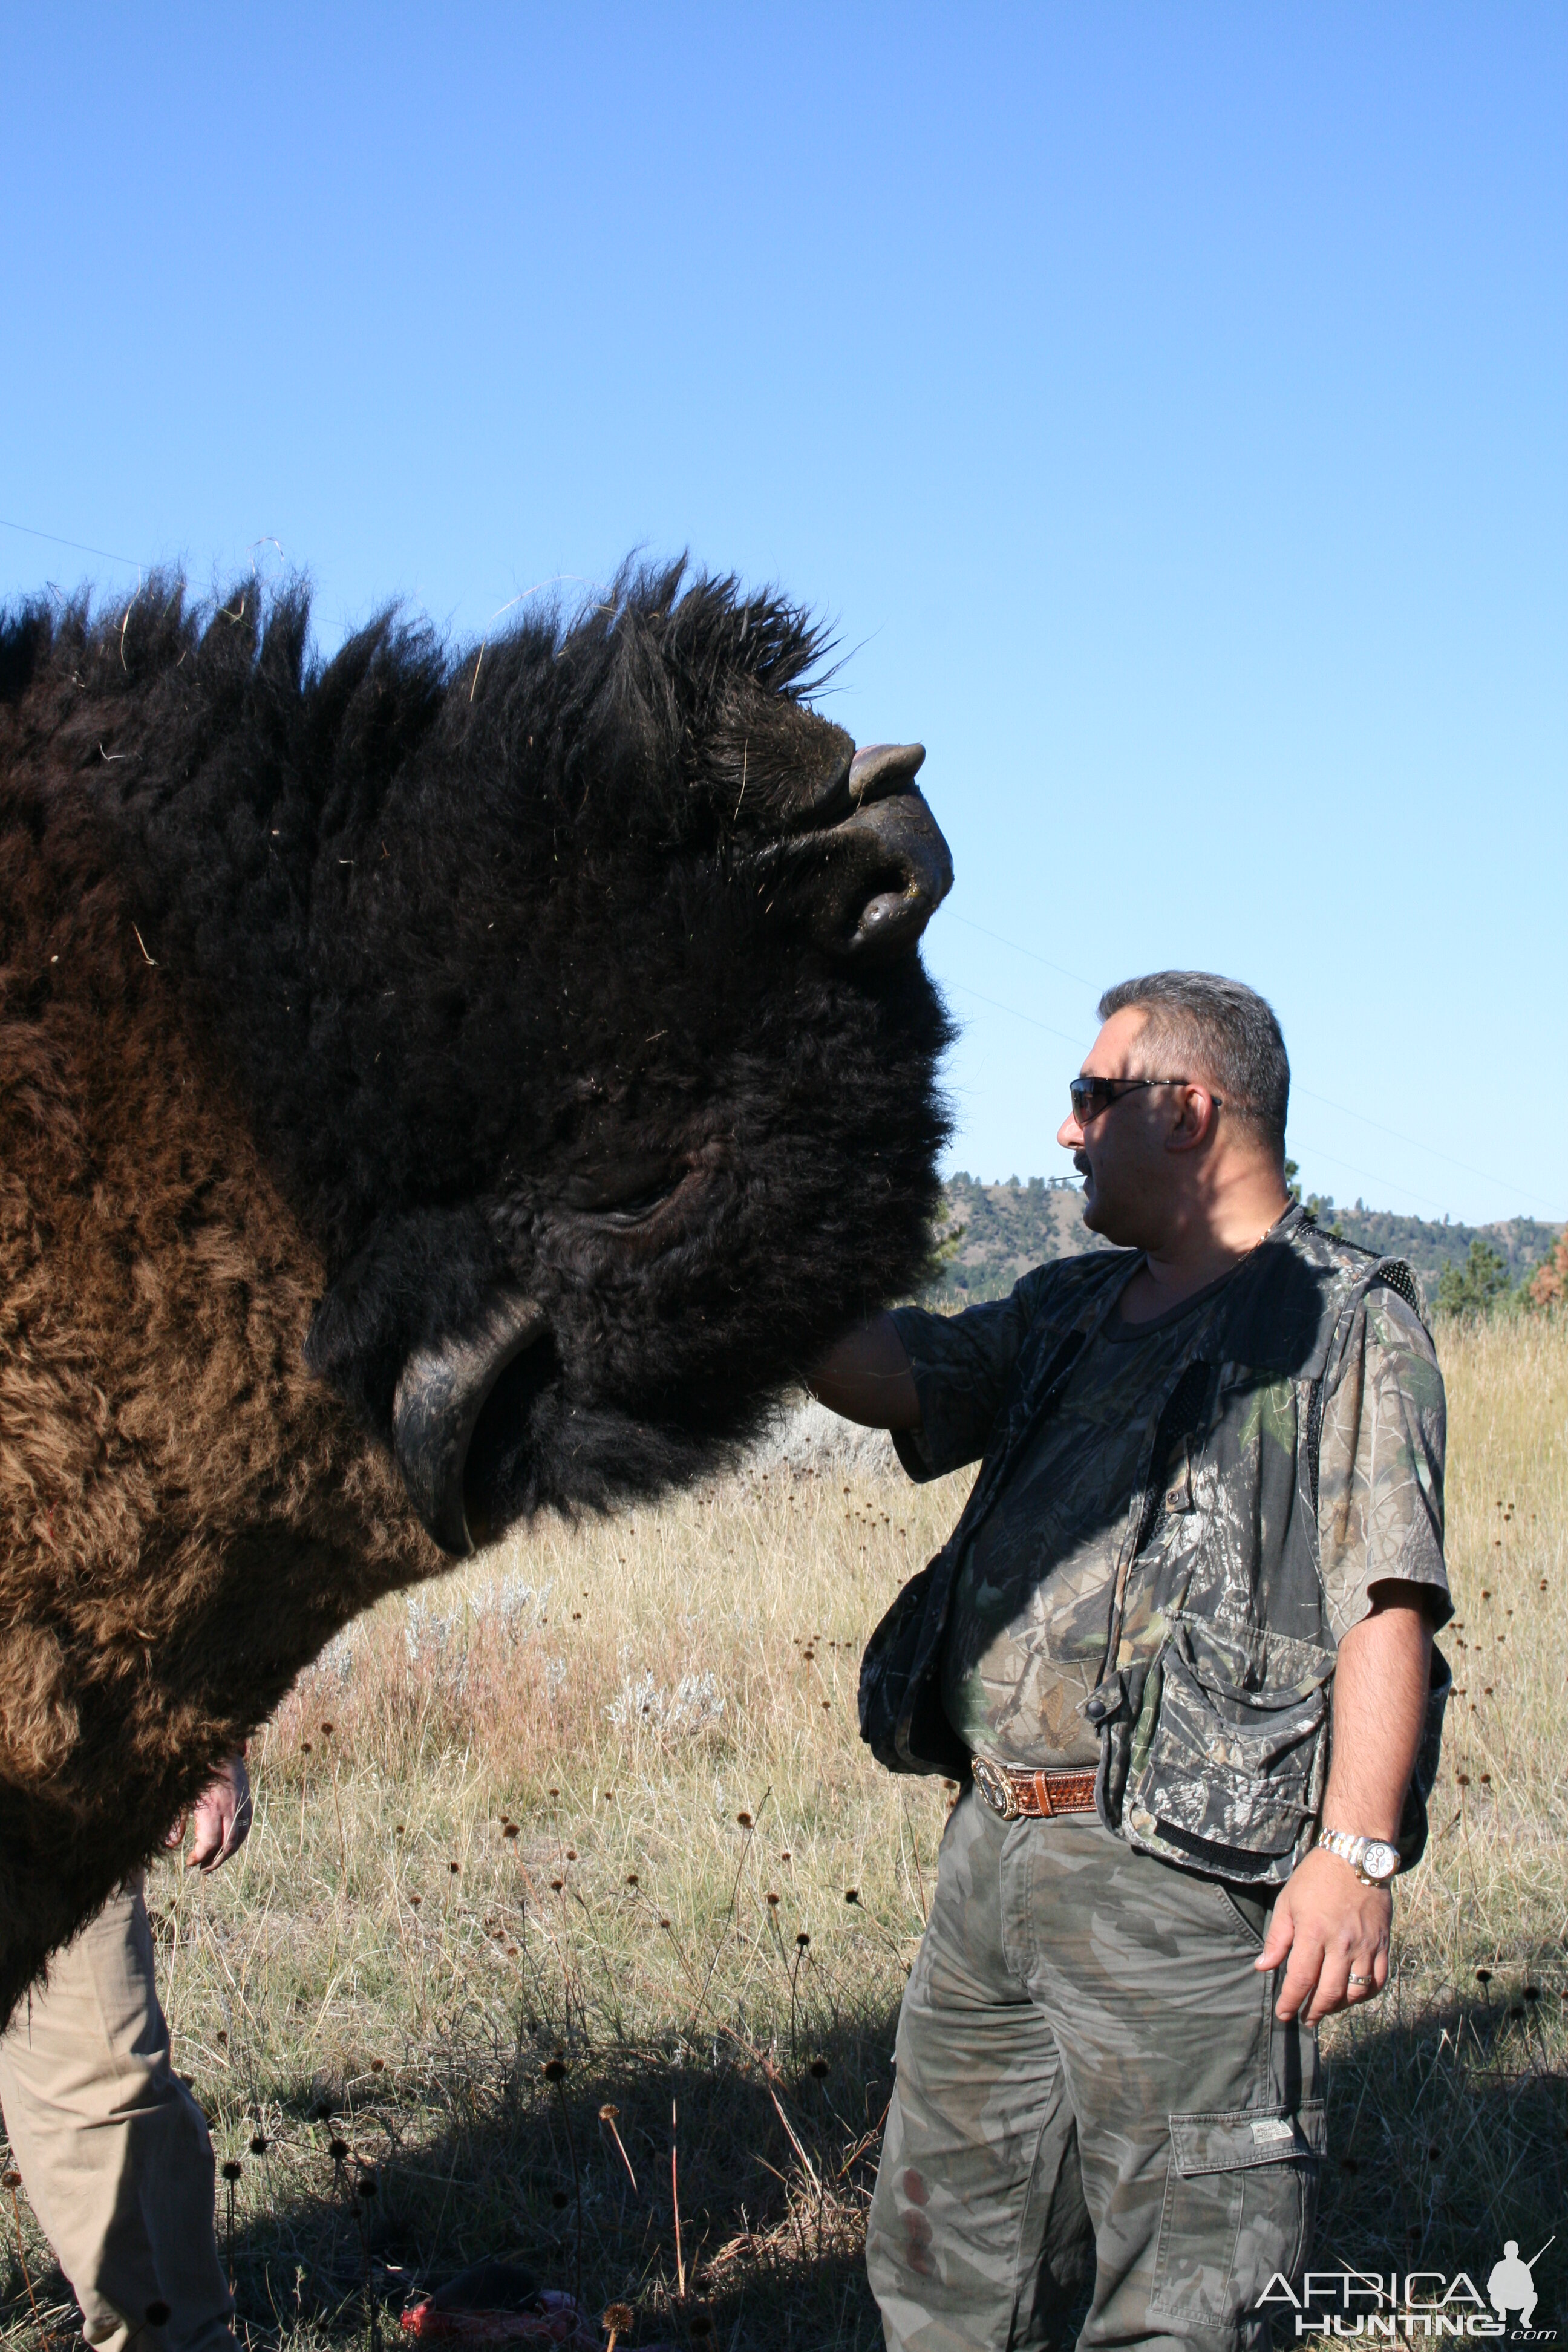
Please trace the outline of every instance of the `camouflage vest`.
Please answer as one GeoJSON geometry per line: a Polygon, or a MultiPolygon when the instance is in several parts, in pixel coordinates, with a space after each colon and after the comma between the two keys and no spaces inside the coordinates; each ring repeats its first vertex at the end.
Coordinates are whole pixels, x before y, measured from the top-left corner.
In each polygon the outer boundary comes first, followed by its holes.
{"type": "MultiPolygon", "coordinates": [[[[1195,1322],[1190,1353],[1163,1399],[1119,1558],[1107,1649],[1098,1685],[1082,1710],[1101,1736],[1096,1803],[1102,1822],[1133,1846],[1190,1869],[1265,1887],[1282,1884],[1315,1839],[1328,1764],[1335,1643],[1318,1563],[1318,1441],[1324,1393],[1362,1300],[1380,1282],[1419,1306],[1410,1269],[1322,1234],[1299,1209],[1286,1218],[1195,1322]]],[[[943,1551],[904,1589],[868,1644],[859,1682],[861,1734],[888,1769],[968,1778],[970,1761],[941,1706],[942,1648],[953,1582],[966,1548],[1004,1488],[1010,1468],[1064,1391],[1079,1350],[1114,1307],[1129,1269],[1125,1254],[1073,1260],[1024,1342],[969,1502],[943,1551]]],[[[1406,1867],[1420,1855],[1450,1675],[1435,1655],[1431,1705],[1398,1840],[1406,1867]]]]}

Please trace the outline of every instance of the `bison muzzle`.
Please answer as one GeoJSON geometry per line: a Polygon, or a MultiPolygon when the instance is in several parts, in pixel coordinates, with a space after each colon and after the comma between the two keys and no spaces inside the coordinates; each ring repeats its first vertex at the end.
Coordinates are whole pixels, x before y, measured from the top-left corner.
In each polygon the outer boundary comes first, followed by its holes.
{"type": "Polygon", "coordinates": [[[811,704],[822,640],[795,608],[675,569],[624,576],[605,600],[460,654],[387,614],[321,665],[310,656],[303,590],[194,609],[178,580],[156,579],[112,615],[39,601],[0,627],[0,2015],[348,1616],[542,1508],[602,1508],[711,1471],[757,1433],[773,1402],[850,1319],[910,1288],[923,1266],[945,1120],[935,1074],[949,1029],[916,947],[952,877],[945,845],[916,785],[919,745],[857,747],[811,704]]]}

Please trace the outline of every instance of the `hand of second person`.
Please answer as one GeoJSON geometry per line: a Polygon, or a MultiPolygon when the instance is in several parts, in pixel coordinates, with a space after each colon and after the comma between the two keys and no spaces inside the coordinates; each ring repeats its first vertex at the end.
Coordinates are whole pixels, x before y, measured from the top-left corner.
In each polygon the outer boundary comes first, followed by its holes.
{"type": "Polygon", "coordinates": [[[1348,1863],[1320,1848],[1307,1854],[1277,1898],[1264,1947],[1255,1965],[1259,1971],[1272,1971],[1288,1958],[1275,2014],[1287,2022],[1304,2011],[1306,2022],[1313,2025],[1340,2010],[1377,1996],[1386,1982],[1393,1897],[1387,1888],[1363,1884],[1348,1863]]]}
{"type": "MultiPolygon", "coordinates": [[[[251,1826],[253,1811],[248,1777],[243,1756],[236,1755],[227,1759],[195,1802],[189,1821],[195,1842],[185,1859],[185,1866],[209,1874],[222,1865],[246,1840],[251,1826]]],[[[173,1846],[181,1843],[185,1825],[182,1821],[171,1832],[166,1843],[173,1846]]]]}

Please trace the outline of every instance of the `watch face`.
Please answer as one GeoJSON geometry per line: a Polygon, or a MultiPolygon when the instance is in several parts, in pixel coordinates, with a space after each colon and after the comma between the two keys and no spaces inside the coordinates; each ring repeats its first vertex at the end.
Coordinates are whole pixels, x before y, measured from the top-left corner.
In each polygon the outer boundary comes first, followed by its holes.
{"type": "Polygon", "coordinates": [[[1361,1860],[1361,1868],[1366,1876],[1380,1882],[1392,1877],[1398,1871],[1399,1858],[1397,1849],[1390,1843],[1372,1840],[1367,1843],[1361,1860]]]}

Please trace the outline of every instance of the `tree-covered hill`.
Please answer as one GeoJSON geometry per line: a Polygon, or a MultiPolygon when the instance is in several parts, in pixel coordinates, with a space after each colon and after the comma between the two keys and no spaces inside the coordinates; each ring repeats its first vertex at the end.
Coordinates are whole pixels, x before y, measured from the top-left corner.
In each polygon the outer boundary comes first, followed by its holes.
{"type": "MultiPolygon", "coordinates": [[[[1058,1256],[1108,1245],[1082,1224],[1081,1192],[1072,1180],[1037,1178],[985,1185],[960,1171],[944,1187],[945,1222],[938,1235],[944,1254],[941,1277],[924,1296],[927,1304],[955,1307],[1004,1297],[1028,1268],[1058,1256]]],[[[1516,1218],[1479,1227],[1410,1217],[1368,1209],[1359,1198],[1353,1207],[1339,1207],[1331,1198],[1314,1196],[1310,1204],[1321,1223],[1381,1255],[1403,1256],[1415,1269],[1430,1299],[1445,1267],[1463,1270],[1473,1241],[1484,1241],[1505,1259],[1510,1282],[1515,1283],[1547,1258],[1563,1227],[1529,1218],[1516,1218]]]]}

